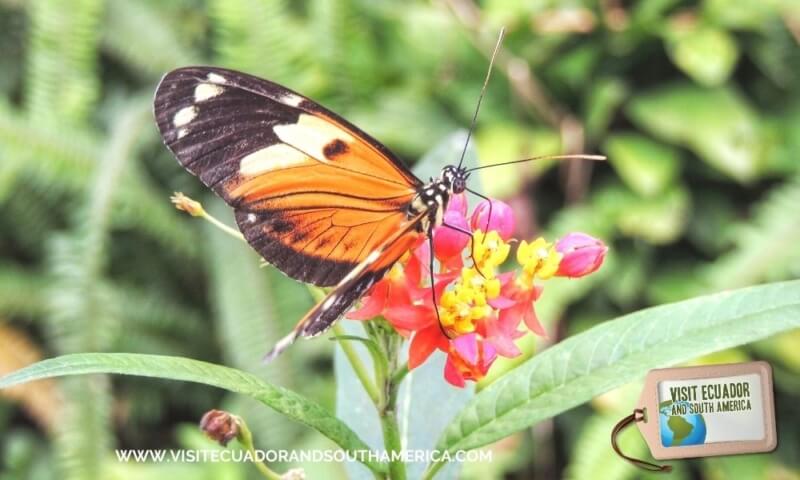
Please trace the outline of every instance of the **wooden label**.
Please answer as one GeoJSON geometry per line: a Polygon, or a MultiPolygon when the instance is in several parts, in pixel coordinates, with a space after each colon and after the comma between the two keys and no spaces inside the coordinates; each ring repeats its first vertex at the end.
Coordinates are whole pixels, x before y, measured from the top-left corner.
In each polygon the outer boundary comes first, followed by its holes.
{"type": "Polygon", "coordinates": [[[699,457],[772,451],[777,447],[771,367],[767,362],[759,362],[652,370],[646,378],[639,405],[644,411],[644,419],[635,423],[647,442],[654,459],[666,459],[699,457]]]}

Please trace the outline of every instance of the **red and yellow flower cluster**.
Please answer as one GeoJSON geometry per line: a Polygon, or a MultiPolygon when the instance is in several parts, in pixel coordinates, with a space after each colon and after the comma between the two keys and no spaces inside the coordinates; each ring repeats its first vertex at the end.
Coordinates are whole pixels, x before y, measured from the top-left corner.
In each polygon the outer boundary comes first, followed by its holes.
{"type": "Polygon", "coordinates": [[[497,200],[485,200],[476,207],[468,220],[466,198],[460,194],[451,199],[444,217],[445,226],[438,227],[433,234],[433,253],[439,264],[439,272],[430,272],[428,267],[431,253],[427,242],[423,242],[394,267],[364,298],[360,308],[349,313],[348,318],[362,320],[372,319],[382,314],[402,336],[411,337],[408,360],[410,369],[420,366],[437,348],[447,354],[444,376],[449,383],[462,388],[467,380],[476,381],[484,377],[498,355],[511,358],[521,354],[514,341],[527,333],[520,324],[541,337],[546,334],[535,313],[534,304],[543,291],[540,282],[554,276],[580,277],[598,270],[608,249],[601,241],[582,233],[569,234],[553,244],[540,237],[530,242],[520,241],[515,250],[520,269],[500,273],[499,267],[504,264],[510,255],[515,222],[513,212],[507,204],[497,200]],[[435,293],[438,315],[432,299],[435,293]]]}

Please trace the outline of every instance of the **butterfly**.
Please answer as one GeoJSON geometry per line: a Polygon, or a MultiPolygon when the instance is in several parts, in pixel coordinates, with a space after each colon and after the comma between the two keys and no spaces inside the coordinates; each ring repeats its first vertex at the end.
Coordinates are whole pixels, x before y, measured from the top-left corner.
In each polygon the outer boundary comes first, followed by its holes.
{"type": "Polygon", "coordinates": [[[233,208],[237,224],[245,239],[266,261],[294,279],[321,287],[333,287],[264,358],[269,361],[300,337],[312,337],[323,333],[337,320],[410,249],[424,238],[432,239],[433,229],[443,224],[443,214],[451,197],[467,190],[466,182],[471,172],[460,164],[443,168],[438,178],[423,183],[386,147],[338,115],[286,87],[237,71],[212,67],[185,67],[166,73],[157,88],[154,101],[155,118],[164,143],[184,167],[233,208]]]}

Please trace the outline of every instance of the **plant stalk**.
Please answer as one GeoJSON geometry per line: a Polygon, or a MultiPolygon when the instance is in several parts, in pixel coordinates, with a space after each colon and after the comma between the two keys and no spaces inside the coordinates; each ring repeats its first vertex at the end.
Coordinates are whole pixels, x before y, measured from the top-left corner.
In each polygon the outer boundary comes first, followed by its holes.
{"type": "MultiPolygon", "coordinates": [[[[237,421],[239,429],[239,434],[237,435],[237,439],[244,448],[249,451],[253,458],[257,458],[257,457],[253,441],[253,436],[246,424],[240,417],[237,421]]],[[[264,478],[271,480],[281,480],[282,476],[269,468],[263,463],[257,460],[254,464],[264,478]]]]}

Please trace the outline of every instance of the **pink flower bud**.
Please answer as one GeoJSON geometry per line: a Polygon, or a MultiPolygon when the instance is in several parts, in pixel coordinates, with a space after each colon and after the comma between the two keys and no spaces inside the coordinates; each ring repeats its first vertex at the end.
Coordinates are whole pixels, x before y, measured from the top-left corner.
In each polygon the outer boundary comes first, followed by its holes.
{"type": "Polygon", "coordinates": [[[462,216],[466,217],[468,208],[466,195],[462,193],[458,194],[451,196],[448,202],[447,210],[453,210],[459,212],[462,216]]]}
{"type": "Polygon", "coordinates": [[[444,261],[459,255],[471,240],[471,235],[464,233],[470,231],[465,216],[456,210],[448,209],[444,215],[444,223],[453,227],[444,225],[437,227],[433,234],[433,241],[434,253],[437,259],[444,261]]]}
{"type": "Polygon", "coordinates": [[[563,255],[556,275],[568,277],[581,277],[589,274],[595,271],[601,266],[608,248],[603,242],[587,234],[578,232],[574,232],[567,235],[558,241],[555,246],[556,250],[563,255]]]}
{"type": "Polygon", "coordinates": [[[515,220],[513,211],[509,205],[499,200],[491,199],[491,217],[489,216],[490,210],[490,206],[489,201],[485,200],[481,201],[474,210],[471,217],[471,225],[474,231],[479,229],[485,232],[496,230],[502,239],[507,241],[512,237],[515,227],[515,220]]]}

